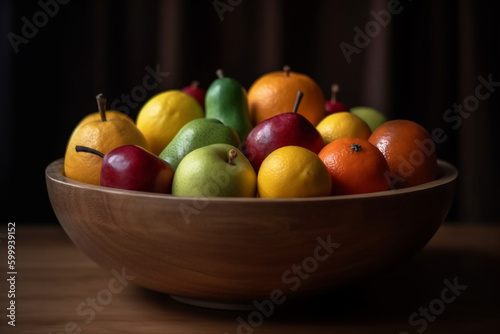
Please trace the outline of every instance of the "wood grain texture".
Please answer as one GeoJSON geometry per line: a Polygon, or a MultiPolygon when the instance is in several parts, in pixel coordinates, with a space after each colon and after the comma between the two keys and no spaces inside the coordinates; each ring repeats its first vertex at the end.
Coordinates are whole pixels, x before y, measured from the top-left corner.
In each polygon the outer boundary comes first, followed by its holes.
{"type": "MultiPolygon", "coordinates": [[[[445,223],[421,253],[395,270],[386,272],[344,291],[326,295],[290,308],[287,302],[274,308],[274,312],[255,329],[253,333],[308,333],[329,334],[417,332],[418,327],[411,326],[408,321],[410,315],[440,296],[445,278],[451,281],[457,276],[459,284],[467,285],[467,289],[433,321],[429,323],[425,333],[453,334],[458,333],[496,333],[500,332],[499,307],[500,255],[500,226],[450,225],[445,223]]],[[[118,293],[87,323],[88,315],[78,315],[77,308],[89,298],[96,298],[115,276],[108,270],[102,269],[76,248],[61,228],[18,227],[18,244],[17,319],[15,328],[6,325],[6,319],[0,320],[0,333],[62,333],[67,324],[73,322],[82,333],[231,333],[238,333],[238,316],[248,322],[249,311],[224,311],[198,308],[175,302],[166,295],[146,290],[131,284],[118,293]]],[[[2,281],[0,300],[4,305],[6,286],[2,281]]],[[[6,250],[6,244],[2,242],[0,248],[3,255],[6,250]]],[[[6,264],[2,262],[2,272],[6,271],[6,264]]],[[[5,311],[0,311],[3,319],[5,311]]]]}
{"type": "Polygon", "coordinates": [[[121,190],[89,185],[68,180],[61,172],[62,161],[58,160],[48,167],[46,173],[49,196],[57,217],[70,239],[95,262],[107,269],[124,268],[135,277],[134,284],[173,295],[217,302],[250,303],[255,299],[266,298],[277,288],[292,298],[321,294],[344,286],[368,274],[373,274],[405,259],[417,252],[428,242],[446,216],[451,204],[457,171],[450,165],[440,161],[441,178],[419,187],[362,195],[280,200],[224,198],[196,199],[121,190]],[[341,245],[336,249],[322,246],[330,241],[341,245]],[[181,209],[194,211],[186,221],[181,209]],[[302,266],[299,274],[296,266],[302,266]]]}

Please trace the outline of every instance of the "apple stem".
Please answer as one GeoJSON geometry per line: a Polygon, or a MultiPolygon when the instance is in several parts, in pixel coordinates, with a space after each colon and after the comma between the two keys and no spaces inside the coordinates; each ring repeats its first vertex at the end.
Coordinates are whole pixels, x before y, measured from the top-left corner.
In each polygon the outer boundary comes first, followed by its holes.
{"type": "Polygon", "coordinates": [[[233,164],[233,160],[238,156],[238,152],[234,149],[231,149],[228,153],[228,163],[232,165],[233,164]]]}
{"type": "Polygon", "coordinates": [[[99,156],[102,158],[104,158],[105,155],[101,152],[97,150],[88,147],[77,145],[76,144],[75,149],[78,152],[82,152],[91,153],[99,156]]]}
{"type": "Polygon", "coordinates": [[[224,78],[224,74],[222,69],[218,69],[217,71],[216,69],[216,74],[220,80],[221,79],[224,78]]]}
{"type": "Polygon", "coordinates": [[[290,77],[290,73],[291,69],[290,66],[286,65],[283,68],[284,73],[285,71],[285,76],[288,77],[290,77]]]}
{"type": "Polygon", "coordinates": [[[339,91],[339,86],[336,82],[335,84],[332,84],[331,89],[331,104],[336,103],[337,99],[337,94],[339,91]]]}
{"type": "Polygon", "coordinates": [[[191,83],[190,87],[194,89],[198,88],[200,83],[198,82],[200,81],[195,80],[191,83]]]}
{"type": "Polygon", "coordinates": [[[104,98],[102,93],[96,96],[97,104],[98,104],[98,108],[101,118],[102,121],[105,122],[107,121],[105,112],[106,110],[106,98],[104,98]]]}
{"type": "Polygon", "coordinates": [[[294,107],[293,108],[293,113],[297,113],[299,105],[300,105],[301,100],[303,96],[304,95],[302,91],[298,90],[296,98],[294,107]]]}

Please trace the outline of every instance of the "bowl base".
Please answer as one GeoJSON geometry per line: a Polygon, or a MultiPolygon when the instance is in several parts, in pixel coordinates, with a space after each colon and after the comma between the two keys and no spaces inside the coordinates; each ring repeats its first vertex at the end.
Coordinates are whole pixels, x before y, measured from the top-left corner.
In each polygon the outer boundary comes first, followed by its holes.
{"type": "Polygon", "coordinates": [[[213,309],[224,310],[241,311],[254,310],[255,306],[251,303],[231,303],[212,301],[205,300],[193,298],[170,295],[171,298],[176,301],[185,304],[198,307],[213,309]]]}

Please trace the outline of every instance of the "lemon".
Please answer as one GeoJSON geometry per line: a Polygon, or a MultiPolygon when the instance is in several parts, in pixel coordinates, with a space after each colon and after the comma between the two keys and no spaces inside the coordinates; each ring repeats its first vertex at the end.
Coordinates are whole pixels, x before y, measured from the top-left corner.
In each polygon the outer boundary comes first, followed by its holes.
{"type": "Polygon", "coordinates": [[[367,123],[357,116],[349,112],[338,112],[325,117],[316,127],[323,138],[326,146],[329,143],[341,138],[358,138],[368,140],[371,134],[371,130],[367,123]]]}
{"type": "Polygon", "coordinates": [[[304,197],[325,196],[330,195],[331,189],[331,178],[325,166],[319,157],[313,152],[307,149],[296,146],[284,146],[270,153],[264,160],[260,168],[257,178],[258,191],[261,198],[283,198],[304,197]]]}
{"type": "Polygon", "coordinates": [[[191,96],[179,90],[170,90],[158,94],[149,99],[139,112],[136,121],[137,126],[144,135],[148,143],[150,151],[158,156],[165,147],[166,147],[184,125],[190,121],[195,119],[204,117],[204,113],[198,102],[191,96]]]}

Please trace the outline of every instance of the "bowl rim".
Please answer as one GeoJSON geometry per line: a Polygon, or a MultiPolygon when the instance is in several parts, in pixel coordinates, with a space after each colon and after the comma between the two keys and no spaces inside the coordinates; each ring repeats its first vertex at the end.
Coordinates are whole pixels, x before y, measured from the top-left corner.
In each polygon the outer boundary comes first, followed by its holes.
{"type": "Polygon", "coordinates": [[[278,203],[282,202],[291,203],[334,201],[340,201],[350,199],[362,199],[378,197],[396,196],[401,194],[422,191],[450,183],[456,180],[458,176],[458,171],[456,167],[450,163],[440,159],[437,160],[438,170],[438,177],[434,180],[420,185],[399,189],[395,189],[363,194],[326,196],[291,198],[271,198],[249,197],[189,197],[166,194],[113,188],[95,185],[73,180],[65,176],[63,172],[64,158],[59,158],[48,165],[45,170],[46,178],[69,187],[90,190],[105,193],[147,198],[166,199],[177,201],[196,200],[200,198],[210,199],[210,201],[225,202],[229,201],[234,202],[261,203],[278,203]]]}

